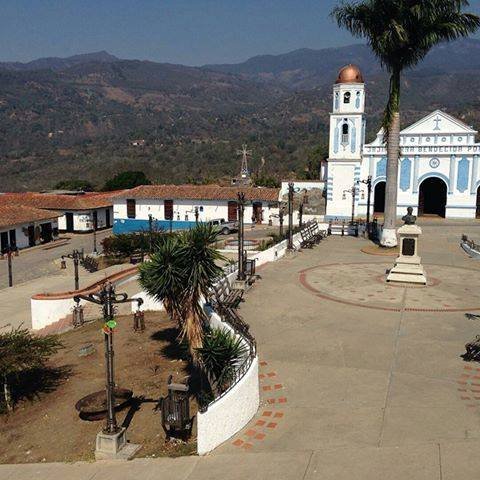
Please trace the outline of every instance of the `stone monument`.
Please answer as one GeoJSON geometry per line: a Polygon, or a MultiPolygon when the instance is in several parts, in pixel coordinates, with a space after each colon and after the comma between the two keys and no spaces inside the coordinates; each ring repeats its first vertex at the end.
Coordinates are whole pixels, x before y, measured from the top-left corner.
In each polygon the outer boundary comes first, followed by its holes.
{"type": "Polygon", "coordinates": [[[387,282],[396,282],[420,284],[426,285],[427,281],[424,269],[421,263],[421,258],[418,254],[418,239],[422,232],[421,228],[415,224],[417,218],[412,214],[413,210],[412,207],[408,207],[407,214],[402,218],[404,225],[398,229],[397,233],[399,237],[400,253],[396,259],[394,267],[389,272],[387,278],[387,282]]]}

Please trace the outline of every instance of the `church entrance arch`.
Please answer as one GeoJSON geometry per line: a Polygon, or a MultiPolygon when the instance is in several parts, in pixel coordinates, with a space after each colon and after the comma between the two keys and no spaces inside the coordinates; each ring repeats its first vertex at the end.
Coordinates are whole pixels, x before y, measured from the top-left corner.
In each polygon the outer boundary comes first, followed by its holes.
{"type": "Polygon", "coordinates": [[[374,214],[383,214],[385,210],[385,194],[386,182],[382,181],[377,183],[374,189],[374,214]]]}
{"type": "Polygon", "coordinates": [[[447,186],[445,182],[439,178],[435,177],[429,177],[420,184],[419,193],[418,214],[419,216],[426,215],[436,215],[441,217],[445,217],[447,198],[447,186]]]}
{"type": "Polygon", "coordinates": [[[477,189],[476,202],[476,217],[477,219],[480,218],[480,185],[477,189]]]}

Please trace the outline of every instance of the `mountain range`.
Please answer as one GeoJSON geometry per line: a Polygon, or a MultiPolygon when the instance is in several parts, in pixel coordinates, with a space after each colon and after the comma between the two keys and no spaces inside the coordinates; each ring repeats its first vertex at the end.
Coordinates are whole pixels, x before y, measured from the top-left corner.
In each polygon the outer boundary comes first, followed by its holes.
{"type": "MultiPolygon", "coordinates": [[[[240,163],[235,151],[246,141],[253,152],[251,167],[260,176],[280,177],[311,174],[305,171],[309,159],[325,155],[332,85],[341,66],[352,62],[359,65],[365,77],[367,92],[367,131],[369,138],[376,133],[387,94],[388,78],[365,44],[321,50],[303,49],[280,55],[260,55],[241,63],[195,67],[146,61],[120,59],[104,51],[63,58],[43,58],[26,63],[6,62],[0,64],[0,191],[50,188],[59,180],[79,178],[89,180],[99,186],[117,171],[127,169],[143,170],[155,182],[226,181],[237,173],[240,163]],[[139,147],[132,144],[138,139],[144,140],[139,147]]],[[[479,103],[480,40],[468,39],[437,46],[417,68],[405,74],[402,84],[402,119],[404,126],[436,108],[444,109],[472,125],[480,125],[479,103]]]]}

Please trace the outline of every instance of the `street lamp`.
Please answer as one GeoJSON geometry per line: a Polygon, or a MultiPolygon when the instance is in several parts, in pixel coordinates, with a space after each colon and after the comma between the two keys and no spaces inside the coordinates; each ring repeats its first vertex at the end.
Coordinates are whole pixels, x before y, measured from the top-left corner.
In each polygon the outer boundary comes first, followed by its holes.
{"type": "Polygon", "coordinates": [[[238,226],[238,262],[239,264],[237,278],[238,281],[245,281],[244,262],[244,221],[245,199],[245,195],[242,191],[237,193],[238,200],[237,204],[238,218],[239,225],[238,226]]]}
{"type": "Polygon", "coordinates": [[[9,244],[4,251],[3,254],[6,254],[7,258],[8,270],[8,285],[9,287],[13,287],[13,274],[12,255],[18,256],[18,248],[14,245],[9,244]]]}
{"type": "Polygon", "coordinates": [[[352,209],[351,222],[353,225],[355,218],[355,197],[358,191],[358,187],[354,186],[353,186],[349,189],[343,191],[342,199],[344,200],[346,199],[346,195],[347,193],[351,194],[352,198],[352,209]]]}
{"type": "Polygon", "coordinates": [[[78,307],[80,300],[82,300],[96,304],[102,307],[103,318],[105,323],[103,327],[106,365],[106,389],[107,411],[107,419],[104,433],[108,435],[116,435],[120,430],[117,424],[115,412],[115,403],[114,390],[115,386],[114,375],[113,331],[116,326],[114,318],[114,304],[133,302],[137,302],[139,308],[143,303],[143,298],[128,298],[128,294],[124,293],[117,294],[114,287],[110,282],[106,282],[98,292],[87,295],[77,295],[73,297],[78,307]]]}
{"type": "Polygon", "coordinates": [[[288,241],[287,250],[293,250],[293,211],[294,189],[294,183],[289,181],[288,186],[288,221],[289,219],[288,228],[288,241]]]}
{"type": "Polygon", "coordinates": [[[62,255],[62,261],[64,257],[65,257],[73,259],[74,269],[74,280],[75,290],[79,290],[79,263],[80,259],[83,259],[83,252],[77,251],[79,250],[74,249],[72,253],[66,255],[62,255]]]}
{"type": "Polygon", "coordinates": [[[281,204],[279,210],[279,233],[281,238],[283,239],[284,232],[283,228],[284,220],[284,213],[285,205],[283,204],[281,204]]]}
{"type": "Polygon", "coordinates": [[[96,234],[97,230],[98,220],[97,212],[95,210],[93,213],[93,253],[96,254],[98,253],[97,248],[97,239],[96,234]]]}
{"type": "Polygon", "coordinates": [[[149,253],[152,254],[153,250],[153,218],[152,214],[149,214],[148,216],[149,230],[149,253]]]}
{"type": "Polygon", "coordinates": [[[366,215],[367,233],[369,237],[370,235],[370,205],[371,201],[372,181],[372,177],[370,174],[365,180],[361,180],[360,182],[367,185],[367,211],[366,215]]]}

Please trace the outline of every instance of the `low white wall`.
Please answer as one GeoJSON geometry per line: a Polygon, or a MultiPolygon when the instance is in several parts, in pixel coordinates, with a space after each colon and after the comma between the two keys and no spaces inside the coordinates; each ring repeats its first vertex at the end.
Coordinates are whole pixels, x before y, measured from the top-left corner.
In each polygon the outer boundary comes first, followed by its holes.
{"type": "Polygon", "coordinates": [[[39,330],[60,320],[72,314],[75,303],[72,298],[62,299],[37,299],[31,298],[31,314],[32,330],[39,330]]]}
{"type": "MultiPolygon", "coordinates": [[[[156,300],[151,296],[146,293],[147,292],[142,291],[142,292],[136,294],[131,297],[134,298],[142,298],[143,303],[140,307],[140,311],[162,311],[164,308],[163,303],[156,300]]],[[[138,309],[136,302],[132,302],[131,307],[132,312],[136,312],[138,309]]]]}
{"type": "MultiPolygon", "coordinates": [[[[32,330],[39,330],[60,320],[72,314],[74,305],[73,294],[66,298],[49,298],[48,295],[43,298],[31,298],[31,314],[32,330]]],[[[132,274],[118,279],[113,279],[112,283],[117,287],[133,280],[138,276],[137,272],[132,272],[132,274]]],[[[80,302],[80,304],[84,304],[84,302],[80,302]]]]}
{"type": "MultiPolygon", "coordinates": [[[[251,420],[258,410],[260,401],[258,373],[258,357],[255,357],[243,377],[222,397],[211,404],[205,412],[197,412],[197,450],[199,455],[203,455],[211,451],[234,435],[240,430],[251,420]]],[[[222,321],[216,313],[212,313],[210,320],[210,325],[215,328],[221,328],[233,331],[232,327],[222,321]]],[[[244,344],[249,346],[244,339],[244,344]]]]}

